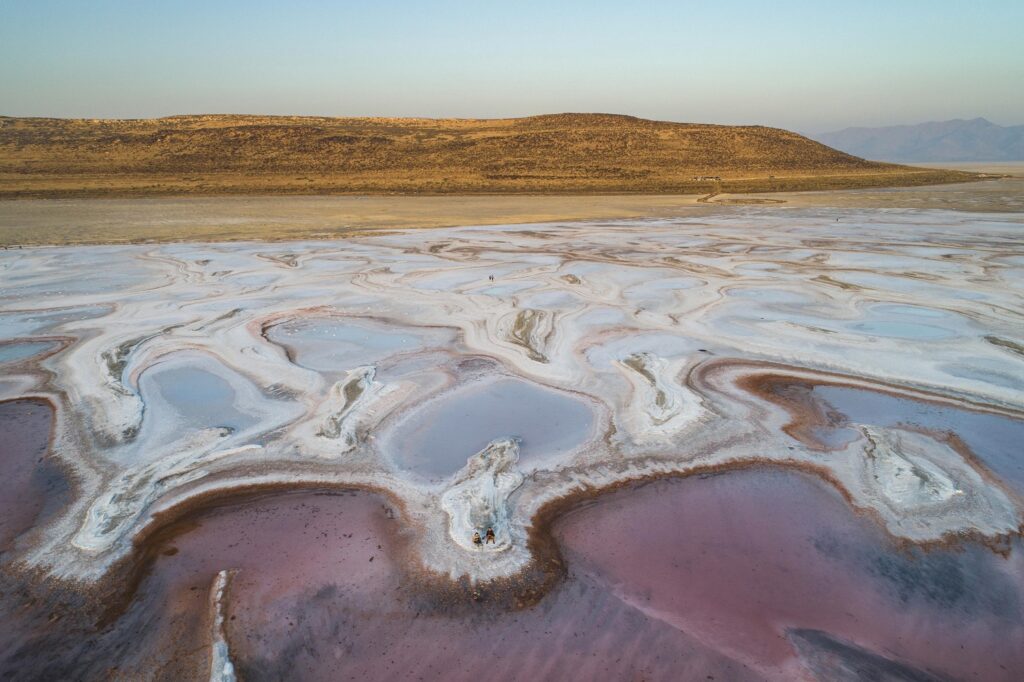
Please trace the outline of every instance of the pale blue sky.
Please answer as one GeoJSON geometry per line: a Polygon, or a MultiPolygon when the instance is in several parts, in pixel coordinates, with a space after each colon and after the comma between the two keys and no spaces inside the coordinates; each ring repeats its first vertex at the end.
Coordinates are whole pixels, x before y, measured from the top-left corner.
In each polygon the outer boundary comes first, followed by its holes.
{"type": "Polygon", "coordinates": [[[231,113],[491,117],[569,111],[606,111],[679,121],[766,124],[813,132],[855,125],[885,125],[981,115],[1001,124],[1024,124],[1024,0],[902,0],[845,2],[711,0],[703,2],[506,1],[362,2],[260,1],[159,2],[0,0],[0,115],[145,117],[184,113],[231,113]]]}

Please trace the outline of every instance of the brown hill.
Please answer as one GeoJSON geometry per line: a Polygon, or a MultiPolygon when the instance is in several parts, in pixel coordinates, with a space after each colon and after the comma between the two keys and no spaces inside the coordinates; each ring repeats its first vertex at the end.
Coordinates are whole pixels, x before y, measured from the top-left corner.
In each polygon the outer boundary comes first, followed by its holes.
{"type": "Polygon", "coordinates": [[[663,122],[607,114],[558,114],[516,119],[487,120],[289,117],[217,115],[183,116],[146,120],[112,120],[0,118],[0,197],[171,194],[288,193],[680,193],[817,189],[937,183],[969,179],[966,173],[920,169],[866,161],[784,130],[758,126],[728,126],[663,122]]]}

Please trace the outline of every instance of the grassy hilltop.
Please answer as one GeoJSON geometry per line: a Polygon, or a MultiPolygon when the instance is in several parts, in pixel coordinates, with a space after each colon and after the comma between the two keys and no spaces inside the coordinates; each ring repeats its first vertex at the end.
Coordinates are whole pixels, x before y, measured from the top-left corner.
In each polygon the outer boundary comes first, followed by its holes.
{"type": "Polygon", "coordinates": [[[496,120],[286,117],[226,115],[179,116],[145,120],[97,120],[0,117],[0,198],[37,197],[252,194],[291,194],[684,193],[771,191],[901,186],[970,180],[972,174],[873,162],[848,155],[789,131],[759,126],[730,126],[664,122],[607,114],[559,114],[496,120]]]}

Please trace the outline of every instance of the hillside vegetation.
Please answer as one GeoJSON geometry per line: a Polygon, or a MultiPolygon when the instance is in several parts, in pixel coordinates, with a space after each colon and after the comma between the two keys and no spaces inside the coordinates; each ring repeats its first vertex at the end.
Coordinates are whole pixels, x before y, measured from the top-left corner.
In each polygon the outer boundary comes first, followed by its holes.
{"type": "Polygon", "coordinates": [[[921,169],[866,161],[785,130],[758,126],[728,126],[663,122],[606,114],[559,114],[516,119],[489,120],[285,117],[219,115],[183,116],[144,120],[0,118],[0,197],[203,194],[352,193],[679,193],[826,189],[938,183],[970,179],[970,173],[921,169]]]}

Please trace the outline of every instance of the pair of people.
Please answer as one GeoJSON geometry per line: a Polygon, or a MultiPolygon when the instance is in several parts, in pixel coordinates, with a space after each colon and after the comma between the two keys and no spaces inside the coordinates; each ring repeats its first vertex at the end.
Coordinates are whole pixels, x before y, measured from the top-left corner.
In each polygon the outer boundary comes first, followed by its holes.
{"type": "Polygon", "coordinates": [[[473,538],[473,543],[478,546],[484,544],[492,544],[496,542],[495,534],[492,527],[486,529],[485,540],[481,540],[481,536],[478,531],[474,531],[473,538]]]}

